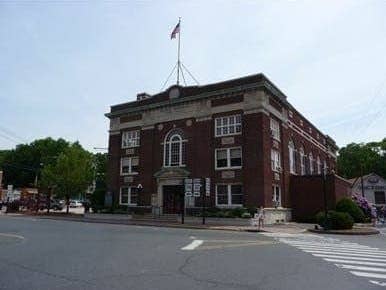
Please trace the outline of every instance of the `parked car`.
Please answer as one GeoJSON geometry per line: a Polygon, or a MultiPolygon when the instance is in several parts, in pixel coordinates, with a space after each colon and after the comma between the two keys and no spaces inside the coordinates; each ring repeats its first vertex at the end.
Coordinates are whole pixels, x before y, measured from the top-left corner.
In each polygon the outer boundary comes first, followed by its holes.
{"type": "Polygon", "coordinates": [[[61,202],[57,200],[52,200],[50,204],[50,207],[51,209],[61,211],[63,208],[63,204],[59,203],[61,202]]]}
{"type": "Polygon", "coordinates": [[[74,200],[70,201],[70,202],[69,206],[73,208],[80,207],[82,207],[83,206],[81,202],[78,200],[74,200]]]}

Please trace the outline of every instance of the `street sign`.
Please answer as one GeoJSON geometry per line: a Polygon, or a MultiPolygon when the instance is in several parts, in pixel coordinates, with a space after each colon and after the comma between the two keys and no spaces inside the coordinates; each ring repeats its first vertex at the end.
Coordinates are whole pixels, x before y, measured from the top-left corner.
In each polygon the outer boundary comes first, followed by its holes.
{"type": "Polygon", "coordinates": [[[211,186],[210,182],[210,178],[205,178],[205,192],[206,196],[208,196],[209,198],[210,194],[210,190],[211,186]]]}
{"type": "Polygon", "coordinates": [[[193,187],[192,183],[192,179],[186,179],[184,180],[185,188],[185,196],[192,196],[193,187]]]}
{"type": "Polygon", "coordinates": [[[200,178],[196,178],[194,179],[193,180],[193,196],[198,197],[201,195],[201,180],[200,178]]]}

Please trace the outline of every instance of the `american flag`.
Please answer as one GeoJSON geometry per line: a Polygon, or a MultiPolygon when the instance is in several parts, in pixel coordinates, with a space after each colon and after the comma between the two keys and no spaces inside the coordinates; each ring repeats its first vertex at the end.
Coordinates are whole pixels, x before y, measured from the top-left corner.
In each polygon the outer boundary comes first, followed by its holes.
{"type": "Polygon", "coordinates": [[[172,32],[170,38],[172,39],[176,38],[176,34],[180,32],[180,21],[175,27],[172,32]]]}

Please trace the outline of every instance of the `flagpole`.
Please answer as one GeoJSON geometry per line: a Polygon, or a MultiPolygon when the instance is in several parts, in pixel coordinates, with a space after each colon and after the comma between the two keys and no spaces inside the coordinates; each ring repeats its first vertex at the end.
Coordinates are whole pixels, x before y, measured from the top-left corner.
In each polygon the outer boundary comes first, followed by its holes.
{"type": "Polygon", "coordinates": [[[180,67],[180,43],[181,27],[181,17],[179,17],[179,22],[178,26],[179,24],[178,40],[178,53],[177,70],[177,85],[179,85],[179,81],[180,67]]]}

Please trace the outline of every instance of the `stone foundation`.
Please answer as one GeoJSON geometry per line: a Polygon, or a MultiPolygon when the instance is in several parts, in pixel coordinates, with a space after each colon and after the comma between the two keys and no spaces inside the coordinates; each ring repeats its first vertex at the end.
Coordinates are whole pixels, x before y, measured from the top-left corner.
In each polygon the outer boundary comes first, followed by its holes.
{"type": "Polygon", "coordinates": [[[287,222],[291,221],[292,213],[291,215],[292,210],[289,208],[265,208],[265,221],[264,219],[265,224],[275,224],[287,222]]]}

